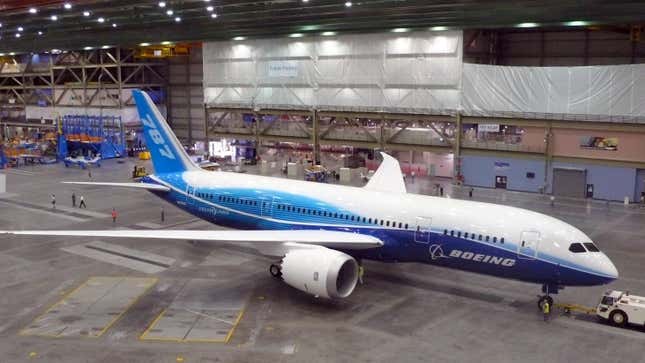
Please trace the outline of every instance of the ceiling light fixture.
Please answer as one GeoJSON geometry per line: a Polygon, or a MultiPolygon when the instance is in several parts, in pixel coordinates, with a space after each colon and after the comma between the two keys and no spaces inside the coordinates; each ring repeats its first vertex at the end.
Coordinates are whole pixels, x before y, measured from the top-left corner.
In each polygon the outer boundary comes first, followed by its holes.
{"type": "Polygon", "coordinates": [[[431,31],[444,31],[448,29],[446,26],[435,26],[430,28],[431,31]]]}
{"type": "Polygon", "coordinates": [[[16,38],[20,38],[21,36],[21,34],[20,33],[16,33],[15,36],[16,38]]]}
{"type": "Polygon", "coordinates": [[[211,16],[211,18],[214,18],[212,19],[217,18],[218,15],[216,13],[212,13],[211,16]]]}
{"type": "Polygon", "coordinates": [[[169,41],[168,41],[162,41],[161,44],[164,45],[169,45],[173,43],[169,41]]]}
{"type": "Polygon", "coordinates": [[[50,19],[53,21],[57,21],[58,19],[57,15],[51,15],[50,19]]]}
{"type": "Polygon", "coordinates": [[[37,33],[39,36],[43,35],[43,32],[42,31],[38,31],[37,33]]]}
{"type": "Polygon", "coordinates": [[[117,27],[117,24],[116,23],[112,23],[112,27],[115,28],[117,27]]]}
{"type": "Polygon", "coordinates": [[[397,33],[401,33],[408,32],[411,30],[408,28],[396,28],[391,30],[393,31],[391,32],[397,33]]]}
{"type": "Polygon", "coordinates": [[[100,17],[96,20],[100,23],[104,23],[105,21],[106,20],[102,17],[100,17]]]}
{"type": "Polygon", "coordinates": [[[144,47],[146,46],[150,46],[150,43],[146,42],[142,42],[144,43],[140,43],[139,45],[144,47]]]}
{"type": "Polygon", "coordinates": [[[181,22],[181,18],[179,17],[175,17],[174,21],[175,19],[175,22],[181,22]]]}
{"type": "Polygon", "coordinates": [[[85,17],[88,17],[92,14],[88,11],[84,11],[83,14],[85,17]]]}
{"type": "Polygon", "coordinates": [[[173,13],[173,10],[170,9],[166,11],[166,14],[170,16],[173,15],[174,11],[173,13]]]}
{"type": "Polygon", "coordinates": [[[32,7],[32,8],[29,9],[29,13],[34,14],[35,14],[37,13],[37,9],[32,7]]]}
{"type": "Polygon", "coordinates": [[[205,9],[209,12],[211,12],[215,9],[214,8],[213,6],[209,6],[205,9]]]}
{"type": "Polygon", "coordinates": [[[323,36],[333,36],[337,34],[336,32],[332,31],[327,31],[320,34],[323,36]]]}
{"type": "Polygon", "coordinates": [[[0,53],[0,57],[4,56],[6,54],[4,53],[0,53]]]}
{"type": "Polygon", "coordinates": [[[347,1],[346,3],[345,1],[345,7],[352,7],[352,5],[353,5],[351,1],[347,1]]]}
{"type": "Polygon", "coordinates": [[[232,39],[236,41],[246,40],[246,37],[241,36],[237,36],[232,39]]]}
{"type": "Polygon", "coordinates": [[[90,46],[87,46],[82,49],[87,50],[91,50],[94,48],[90,46]]]}
{"type": "Polygon", "coordinates": [[[534,28],[540,26],[536,23],[532,22],[523,22],[525,23],[520,23],[516,25],[516,27],[521,28],[534,28]]]}
{"type": "Polygon", "coordinates": [[[589,22],[585,21],[581,21],[580,20],[576,21],[572,21],[566,22],[564,24],[567,26],[584,26],[589,25],[589,22]]]}
{"type": "Polygon", "coordinates": [[[100,48],[104,49],[108,49],[111,47],[107,45],[104,45],[100,48]]]}
{"type": "Polygon", "coordinates": [[[164,8],[166,6],[166,2],[162,1],[161,0],[158,4],[159,7],[164,8]]]}
{"type": "Polygon", "coordinates": [[[14,54],[15,56],[15,52],[10,52],[9,55],[13,56],[14,54]]]}
{"type": "Polygon", "coordinates": [[[20,26],[17,28],[18,32],[21,32],[25,29],[21,26],[20,26]]]}
{"type": "Polygon", "coordinates": [[[294,34],[290,34],[289,37],[294,38],[299,38],[305,36],[301,33],[292,33],[294,34]]]}
{"type": "Polygon", "coordinates": [[[64,6],[64,8],[68,10],[72,8],[72,7],[71,3],[65,3],[64,6]]]}

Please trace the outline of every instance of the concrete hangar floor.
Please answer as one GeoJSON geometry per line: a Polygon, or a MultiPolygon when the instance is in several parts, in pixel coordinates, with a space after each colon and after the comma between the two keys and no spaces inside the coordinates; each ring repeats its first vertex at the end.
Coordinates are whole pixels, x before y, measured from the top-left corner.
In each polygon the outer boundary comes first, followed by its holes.
{"type": "MultiPolygon", "coordinates": [[[[242,247],[207,245],[150,240],[55,238],[18,238],[4,236],[0,238],[0,362],[215,362],[411,362],[523,361],[605,362],[616,359],[641,361],[645,334],[640,328],[622,329],[596,322],[593,316],[576,315],[566,316],[556,309],[547,324],[535,307],[539,286],[423,265],[366,263],[365,282],[348,299],[333,302],[315,299],[272,278],[267,271],[271,260],[242,247]]],[[[9,193],[0,196],[0,229],[200,228],[215,228],[162,202],[147,192],[62,185],[61,180],[89,180],[87,171],[54,165],[6,170],[9,193]],[[86,198],[87,209],[71,208],[71,191],[86,198]],[[109,213],[114,206],[120,214],[114,227],[109,213]],[[51,209],[50,194],[56,193],[57,209],[51,209]],[[160,222],[160,208],[165,207],[165,223],[160,222]]],[[[582,229],[608,254],[619,270],[621,278],[610,286],[586,288],[568,288],[556,296],[556,301],[594,306],[605,289],[623,289],[639,293],[645,292],[645,209],[605,203],[562,200],[553,209],[545,196],[477,189],[473,197],[477,200],[507,204],[551,214],[582,229]]],[[[111,160],[92,170],[93,181],[128,181],[134,161],[129,160],[122,164],[111,160]]],[[[408,189],[430,194],[435,182],[417,178],[408,189]]],[[[447,190],[455,198],[466,198],[467,190],[447,190]]]]}

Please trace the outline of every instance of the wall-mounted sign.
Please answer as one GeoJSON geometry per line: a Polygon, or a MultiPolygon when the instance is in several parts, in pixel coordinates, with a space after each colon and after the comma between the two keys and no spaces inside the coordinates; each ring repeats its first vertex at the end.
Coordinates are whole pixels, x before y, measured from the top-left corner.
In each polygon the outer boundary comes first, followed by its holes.
{"type": "Polygon", "coordinates": [[[510,168],[510,163],[506,162],[495,162],[494,165],[495,170],[506,170],[510,168]]]}
{"type": "Polygon", "coordinates": [[[298,76],[298,66],[297,62],[293,61],[272,61],[268,63],[268,77],[282,77],[293,78],[298,76]]]}
{"type": "Polygon", "coordinates": [[[616,151],[618,148],[618,138],[614,137],[610,137],[608,138],[604,137],[592,136],[584,136],[580,138],[580,147],[583,149],[606,150],[611,151],[616,151]]]}
{"type": "Polygon", "coordinates": [[[478,124],[478,131],[481,132],[495,132],[495,133],[499,132],[500,128],[500,125],[498,124],[478,124]]]}

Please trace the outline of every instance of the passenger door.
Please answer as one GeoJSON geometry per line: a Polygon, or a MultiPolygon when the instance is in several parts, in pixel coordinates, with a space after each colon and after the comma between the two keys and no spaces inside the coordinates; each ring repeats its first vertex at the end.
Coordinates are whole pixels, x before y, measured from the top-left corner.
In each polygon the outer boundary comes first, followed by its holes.
{"type": "Polygon", "coordinates": [[[431,225],[431,218],[427,217],[416,217],[415,241],[419,243],[429,243],[430,239],[431,225]]]}
{"type": "Polygon", "coordinates": [[[517,252],[520,259],[531,259],[531,260],[536,258],[540,239],[540,233],[533,231],[526,231],[521,233],[521,237],[518,246],[517,252]]]}
{"type": "Polygon", "coordinates": [[[187,185],[186,194],[186,203],[190,205],[194,204],[195,200],[194,201],[194,196],[195,190],[193,186],[189,185],[187,185]]]}
{"type": "Polygon", "coordinates": [[[275,201],[275,197],[270,198],[272,199],[261,199],[260,201],[260,205],[261,215],[264,216],[271,217],[273,213],[273,206],[275,201]]]}

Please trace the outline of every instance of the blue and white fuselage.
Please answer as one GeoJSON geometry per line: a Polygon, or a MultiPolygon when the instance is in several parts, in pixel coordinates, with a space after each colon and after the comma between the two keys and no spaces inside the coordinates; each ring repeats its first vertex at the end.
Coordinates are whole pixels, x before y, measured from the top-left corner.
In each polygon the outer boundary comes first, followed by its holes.
{"type": "Polygon", "coordinates": [[[381,248],[345,252],[357,258],[391,262],[416,262],[433,264],[507,278],[555,286],[605,284],[617,278],[617,270],[604,253],[589,251],[589,246],[582,252],[573,252],[568,249],[572,243],[591,244],[590,238],[573,226],[551,217],[523,209],[499,205],[411,194],[397,194],[350,187],[235,173],[196,170],[149,176],[145,181],[166,186],[172,190],[168,193],[156,192],[159,196],[192,214],[215,224],[240,229],[281,230],[305,229],[342,231],[371,235],[385,242],[381,248]]]}

